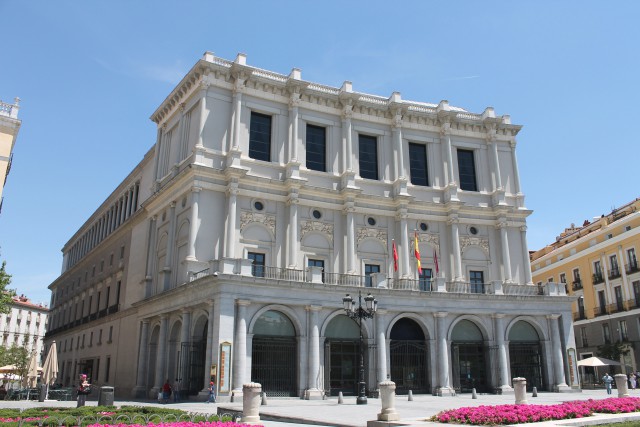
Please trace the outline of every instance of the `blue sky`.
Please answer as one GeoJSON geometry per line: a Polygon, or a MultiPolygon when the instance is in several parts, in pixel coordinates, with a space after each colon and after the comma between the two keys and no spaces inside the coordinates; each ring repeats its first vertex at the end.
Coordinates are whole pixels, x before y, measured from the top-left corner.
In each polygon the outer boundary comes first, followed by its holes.
{"type": "Polygon", "coordinates": [[[640,117],[639,62],[640,2],[557,1],[395,1],[247,1],[243,2],[93,1],[0,1],[0,26],[3,36],[0,52],[0,99],[7,101],[20,96],[22,126],[15,149],[13,166],[4,191],[4,204],[0,219],[0,256],[13,276],[12,286],[36,301],[49,302],[48,285],[61,273],[61,248],[155,142],[155,126],[148,118],[180,79],[207,50],[230,60],[239,52],[247,53],[249,65],[284,73],[300,67],[303,79],[335,86],[351,80],[355,90],[386,96],[398,90],[404,99],[436,103],[443,99],[476,113],[490,105],[524,127],[518,137],[517,152],[527,207],[535,211],[528,220],[529,249],[541,248],[572,223],[579,224],[638,197],[636,125],[640,117]]]}

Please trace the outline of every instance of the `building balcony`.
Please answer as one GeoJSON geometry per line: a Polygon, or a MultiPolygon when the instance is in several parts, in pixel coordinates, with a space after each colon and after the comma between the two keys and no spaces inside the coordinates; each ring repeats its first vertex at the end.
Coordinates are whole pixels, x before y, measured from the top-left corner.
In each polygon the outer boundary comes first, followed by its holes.
{"type": "Polygon", "coordinates": [[[626,274],[629,275],[634,273],[640,271],[638,264],[636,260],[633,260],[633,261],[626,265],[626,274]]]}
{"type": "Polygon", "coordinates": [[[607,307],[609,306],[606,306],[602,307],[595,307],[594,310],[594,317],[602,316],[605,315],[609,314],[607,311],[607,307]]]}
{"type": "Polygon", "coordinates": [[[611,280],[621,277],[621,272],[619,268],[618,267],[614,267],[616,268],[612,268],[609,272],[608,278],[611,280]]]}
{"type": "Polygon", "coordinates": [[[582,283],[580,278],[576,278],[572,283],[572,290],[575,291],[582,289],[583,287],[582,283]]]}
{"type": "Polygon", "coordinates": [[[635,308],[640,308],[640,297],[636,299],[632,299],[625,301],[625,304],[628,310],[637,309],[635,308]]]}
{"type": "Polygon", "coordinates": [[[604,278],[602,274],[603,273],[596,273],[592,275],[592,281],[593,285],[596,285],[604,282],[604,278]]]}
{"type": "Polygon", "coordinates": [[[585,320],[586,318],[584,311],[580,311],[582,312],[574,312],[573,315],[573,319],[574,321],[585,320]]]}
{"type": "Polygon", "coordinates": [[[608,314],[610,314],[622,312],[627,310],[626,307],[622,301],[620,301],[615,303],[607,305],[606,309],[608,314]]]}

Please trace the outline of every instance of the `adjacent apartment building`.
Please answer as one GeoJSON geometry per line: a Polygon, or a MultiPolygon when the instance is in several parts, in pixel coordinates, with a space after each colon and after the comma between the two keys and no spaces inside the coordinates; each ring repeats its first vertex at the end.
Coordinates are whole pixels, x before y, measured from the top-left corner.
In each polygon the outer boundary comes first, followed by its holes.
{"type": "Polygon", "coordinates": [[[13,149],[22,121],[18,119],[19,105],[20,98],[15,98],[14,104],[5,103],[0,100],[0,212],[2,211],[3,199],[2,193],[11,167],[13,153],[13,149]]]}
{"type": "Polygon", "coordinates": [[[52,297],[47,342],[58,341],[61,383],[69,384],[81,373],[87,373],[95,384],[115,384],[118,396],[153,396],[167,379],[179,379],[184,393],[202,395],[213,378],[222,400],[240,396],[244,382],[260,382],[268,395],[315,399],[327,394],[354,394],[357,390],[359,357],[362,350],[368,392],[375,391],[378,382],[391,377],[400,392],[447,394],[458,392],[512,392],[512,377],[523,376],[539,390],[568,391],[578,388],[570,297],[556,283],[533,285],[526,240],[526,219],[532,212],[525,207],[516,158],[516,136],[522,127],[488,109],[476,114],[442,101],[436,104],[403,100],[397,91],[386,97],[356,92],[349,81],[337,88],[303,80],[298,68],[285,75],[248,65],[243,53],[230,62],[206,52],[150,117],[157,126],[156,142],[142,160],[63,247],[63,273],[50,286],[52,297]],[[344,313],[344,296],[372,295],[378,302],[377,314],[360,325],[344,313]]]}
{"type": "Polygon", "coordinates": [[[43,354],[45,332],[47,323],[48,308],[44,304],[38,303],[34,303],[25,296],[21,295],[13,297],[9,313],[5,314],[0,314],[0,330],[3,347],[8,348],[15,346],[24,347],[30,352],[34,352],[41,358],[43,354]]]}
{"type": "Polygon", "coordinates": [[[591,221],[587,220],[580,226],[572,225],[558,236],[555,242],[532,254],[531,260],[534,281],[540,285],[550,281],[564,283],[568,293],[576,297],[572,309],[578,354],[580,359],[597,355],[598,347],[619,342],[629,352],[619,360],[635,372],[640,366],[640,270],[635,252],[640,249],[640,198],[591,221]]]}

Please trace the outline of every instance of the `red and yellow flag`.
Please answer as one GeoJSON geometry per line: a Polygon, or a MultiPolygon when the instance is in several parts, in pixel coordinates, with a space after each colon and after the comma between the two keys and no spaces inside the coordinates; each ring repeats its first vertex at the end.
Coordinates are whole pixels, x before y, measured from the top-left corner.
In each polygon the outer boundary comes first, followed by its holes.
{"type": "Polygon", "coordinates": [[[394,261],[394,271],[398,271],[398,256],[395,240],[392,240],[393,259],[394,261]]]}
{"type": "Polygon", "coordinates": [[[416,258],[417,268],[419,274],[422,274],[421,263],[420,258],[420,254],[418,240],[417,232],[415,232],[414,235],[414,241],[415,239],[414,248],[414,253],[416,258]]]}

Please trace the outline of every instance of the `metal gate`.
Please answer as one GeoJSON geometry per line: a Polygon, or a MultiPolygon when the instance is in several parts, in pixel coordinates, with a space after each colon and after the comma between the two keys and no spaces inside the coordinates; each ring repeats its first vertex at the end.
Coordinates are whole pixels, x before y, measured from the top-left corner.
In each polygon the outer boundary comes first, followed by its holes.
{"type": "Polygon", "coordinates": [[[205,341],[197,341],[195,342],[182,342],[180,355],[178,372],[182,380],[182,388],[190,395],[196,395],[200,391],[204,389],[204,380],[205,368],[204,364],[206,345],[205,341]]]}
{"type": "Polygon", "coordinates": [[[424,342],[413,340],[391,340],[390,345],[390,368],[391,380],[396,383],[396,393],[401,394],[408,394],[409,390],[419,393],[430,393],[430,387],[428,377],[428,357],[427,346],[424,342]]]}
{"type": "Polygon", "coordinates": [[[525,343],[511,342],[509,345],[509,354],[512,378],[523,377],[528,381],[526,383],[527,391],[531,391],[534,386],[540,391],[546,390],[542,370],[542,355],[540,343],[525,343]]]}
{"type": "Polygon", "coordinates": [[[251,370],[251,377],[252,381],[260,383],[267,396],[290,397],[296,397],[297,395],[297,344],[295,337],[258,336],[253,338],[251,370]]]}
{"type": "MultiPolygon", "coordinates": [[[[329,360],[328,381],[330,395],[336,396],[341,392],[345,395],[353,396],[358,394],[359,361],[360,359],[359,340],[327,340],[325,350],[325,360],[329,360]]],[[[365,372],[367,372],[366,363],[367,359],[365,356],[365,372]]]]}
{"type": "Polygon", "coordinates": [[[487,371],[485,355],[485,348],[483,343],[472,342],[468,343],[452,342],[453,382],[453,386],[456,391],[462,393],[471,392],[474,387],[477,392],[488,392],[487,377],[487,371]]]}

